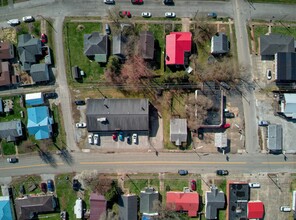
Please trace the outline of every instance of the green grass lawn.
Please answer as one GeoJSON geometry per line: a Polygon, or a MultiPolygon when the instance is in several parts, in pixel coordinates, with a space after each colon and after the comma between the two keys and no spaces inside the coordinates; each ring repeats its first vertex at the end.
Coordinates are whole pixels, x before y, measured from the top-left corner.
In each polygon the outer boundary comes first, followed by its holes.
{"type": "Polygon", "coordinates": [[[146,187],[152,187],[156,189],[157,191],[159,188],[159,180],[154,178],[155,179],[134,179],[131,177],[123,183],[125,188],[129,188],[130,192],[130,193],[134,193],[138,195],[140,195],[140,191],[144,189],[146,187]]]}
{"type": "Polygon", "coordinates": [[[42,192],[40,188],[41,178],[40,176],[36,175],[29,175],[27,176],[13,177],[11,185],[13,188],[13,193],[17,196],[21,196],[20,189],[21,185],[24,185],[24,187],[27,195],[28,194],[37,194],[42,192]],[[30,192],[28,190],[31,185],[34,185],[35,183],[37,187],[34,191],[30,192]]]}
{"type": "Polygon", "coordinates": [[[2,151],[4,155],[12,155],[16,154],[14,142],[7,142],[3,139],[1,143],[2,151]]]}
{"type": "Polygon", "coordinates": [[[252,3],[270,3],[285,4],[296,4],[296,1],[294,0],[252,0],[252,3]]]}
{"type": "Polygon", "coordinates": [[[254,28],[254,38],[256,46],[256,49],[258,52],[259,48],[259,39],[261,35],[265,35],[268,31],[268,27],[266,25],[262,26],[255,25],[254,28]]]}
{"type": "Polygon", "coordinates": [[[100,78],[103,74],[104,68],[100,64],[95,62],[91,62],[83,53],[84,47],[84,34],[90,34],[96,31],[101,32],[101,23],[87,22],[79,23],[66,21],[64,24],[64,30],[63,30],[65,38],[65,57],[67,62],[66,66],[66,70],[68,78],[69,83],[71,84],[75,83],[71,72],[72,66],[78,65],[86,74],[86,77],[84,78],[84,82],[100,82],[100,78]]]}
{"type": "Polygon", "coordinates": [[[271,33],[276,33],[286,35],[292,36],[292,37],[296,38],[296,27],[290,27],[289,29],[288,24],[285,24],[286,27],[282,26],[273,26],[271,31],[273,32],[271,33]]]}
{"type": "MultiPolygon", "coordinates": [[[[64,148],[67,147],[63,144],[66,143],[66,134],[65,132],[63,120],[60,106],[54,105],[52,105],[52,109],[51,109],[53,113],[54,120],[56,125],[55,128],[55,134],[57,135],[54,139],[55,144],[60,148],[64,148]]],[[[56,149],[56,147],[53,147],[53,149],[56,149]]]]}
{"type": "Polygon", "coordinates": [[[166,179],[165,178],[164,183],[166,189],[168,185],[170,189],[170,191],[183,191],[183,187],[189,187],[189,180],[187,179],[166,179]]]}

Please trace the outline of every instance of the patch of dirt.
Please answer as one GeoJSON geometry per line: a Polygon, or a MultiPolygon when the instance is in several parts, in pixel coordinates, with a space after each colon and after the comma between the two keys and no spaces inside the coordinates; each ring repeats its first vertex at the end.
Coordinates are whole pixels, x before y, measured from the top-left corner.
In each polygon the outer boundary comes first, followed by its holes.
{"type": "Polygon", "coordinates": [[[16,29],[12,28],[1,28],[0,31],[0,40],[5,41],[9,41],[13,43],[14,44],[18,43],[17,42],[17,36],[16,29]]]}

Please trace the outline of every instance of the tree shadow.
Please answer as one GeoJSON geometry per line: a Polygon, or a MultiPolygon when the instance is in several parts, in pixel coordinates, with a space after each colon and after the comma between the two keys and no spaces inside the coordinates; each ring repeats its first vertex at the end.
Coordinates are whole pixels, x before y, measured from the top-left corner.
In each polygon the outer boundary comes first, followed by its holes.
{"type": "Polygon", "coordinates": [[[61,149],[58,145],[54,143],[54,145],[59,151],[59,155],[63,161],[69,165],[71,165],[75,162],[74,161],[72,156],[67,149],[61,149]]]}
{"type": "Polygon", "coordinates": [[[46,152],[41,150],[39,150],[39,153],[38,151],[40,157],[42,160],[44,162],[50,165],[55,168],[57,167],[57,164],[55,159],[51,153],[50,152],[46,152]]]}

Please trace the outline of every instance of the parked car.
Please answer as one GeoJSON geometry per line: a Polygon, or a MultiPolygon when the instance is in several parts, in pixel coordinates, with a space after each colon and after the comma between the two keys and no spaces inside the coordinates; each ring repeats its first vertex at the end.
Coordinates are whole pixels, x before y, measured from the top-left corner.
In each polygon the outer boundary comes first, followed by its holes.
{"type": "Polygon", "coordinates": [[[77,105],[85,105],[85,101],[83,100],[77,100],[73,102],[77,105]]]}
{"type": "Polygon", "coordinates": [[[25,193],[26,195],[26,192],[24,184],[21,184],[20,187],[19,192],[24,195],[25,193]]]}
{"type": "Polygon", "coordinates": [[[117,133],[113,133],[112,136],[112,138],[115,142],[117,139],[117,133]]]}
{"type": "Polygon", "coordinates": [[[226,129],[232,126],[230,125],[232,124],[227,123],[225,124],[224,124],[220,127],[226,129]]]}
{"type": "Polygon", "coordinates": [[[129,134],[127,134],[126,139],[128,144],[131,144],[131,135],[129,134]]]}
{"type": "Polygon", "coordinates": [[[176,16],[177,15],[173,12],[166,12],[165,15],[166,18],[175,18],[176,16]]]}
{"type": "Polygon", "coordinates": [[[51,93],[45,93],[44,96],[46,99],[53,99],[57,98],[57,93],[53,92],[49,92],[51,93]]]}
{"type": "Polygon", "coordinates": [[[270,80],[272,79],[272,73],[270,69],[267,69],[266,76],[267,74],[267,79],[270,80]]]}
{"type": "Polygon", "coordinates": [[[133,143],[136,144],[137,144],[137,142],[138,136],[135,132],[132,136],[133,143]]]}
{"type": "Polygon", "coordinates": [[[80,184],[78,180],[77,179],[73,179],[72,187],[74,191],[79,191],[80,187],[80,184]]]}
{"type": "Polygon", "coordinates": [[[124,141],[124,135],[122,131],[120,131],[118,136],[120,141],[124,141]]]}
{"type": "Polygon", "coordinates": [[[143,0],[131,0],[131,3],[134,4],[143,4],[144,3],[143,0]]]}
{"type": "Polygon", "coordinates": [[[196,181],[195,180],[191,180],[190,183],[191,189],[192,191],[196,191],[196,181]]]}
{"type": "Polygon", "coordinates": [[[42,33],[41,36],[41,42],[45,44],[48,42],[48,39],[46,34],[44,33],[42,33]]]}
{"type": "Polygon", "coordinates": [[[229,174],[228,170],[218,170],[217,169],[216,174],[221,176],[228,175],[229,174]]]}
{"type": "Polygon", "coordinates": [[[86,127],[86,123],[82,122],[80,123],[76,123],[76,128],[85,128],[86,127]]]}
{"type": "Polygon", "coordinates": [[[94,134],[93,138],[94,140],[94,144],[97,145],[99,144],[99,135],[98,134],[94,134]]]}
{"type": "Polygon", "coordinates": [[[249,187],[252,188],[260,188],[260,183],[249,183],[249,187]]]}
{"type": "Polygon", "coordinates": [[[60,214],[60,218],[61,220],[65,220],[68,219],[67,216],[67,212],[65,211],[61,211],[60,214]]]}
{"type": "Polygon", "coordinates": [[[7,157],[7,162],[12,163],[17,163],[18,162],[18,158],[14,157],[9,157],[8,159],[7,157]]]}
{"type": "Polygon", "coordinates": [[[228,90],[232,89],[231,88],[228,84],[224,82],[220,82],[220,87],[221,85],[224,89],[228,90]]]}
{"type": "Polygon", "coordinates": [[[45,193],[47,193],[47,184],[43,182],[40,184],[41,191],[45,193]]]}
{"type": "Polygon", "coordinates": [[[174,1],[172,0],[163,0],[163,4],[166,5],[174,5],[174,1]]]}
{"type": "Polygon", "coordinates": [[[111,30],[109,24],[105,24],[105,31],[107,35],[110,35],[111,34],[111,30]]]}
{"type": "Polygon", "coordinates": [[[281,206],[280,209],[281,212],[291,212],[291,208],[288,206],[281,206]]]}
{"type": "Polygon", "coordinates": [[[104,0],[104,3],[107,4],[115,4],[115,1],[113,0],[104,0]]]}
{"type": "Polygon", "coordinates": [[[267,126],[271,123],[268,121],[262,120],[258,122],[258,125],[261,126],[267,126]]]}
{"type": "Polygon", "coordinates": [[[231,112],[225,112],[224,114],[225,118],[234,118],[235,116],[235,114],[231,112]]]}
{"type": "Polygon", "coordinates": [[[187,175],[188,174],[188,170],[178,170],[178,174],[181,175],[187,175]]]}
{"type": "Polygon", "coordinates": [[[88,142],[89,144],[93,144],[93,136],[94,135],[90,134],[88,136],[88,142]]]}
{"type": "Polygon", "coordinates": [[[209,13],[206,15],[210,18],[216,19],[217,17],[217,13],[213,12],[209,13]]]}
{"type": "Polygon", "coordinates": [[[49,179],[47,181],[47,188],[49,192],[54,192],[54,185],[53,180],[49,179]]]}
{"type": "Polygon", "coordinates": [[[141,16],[142,14],[142,17],[147,18],[149,18],[153,15],[149,12],[142,12],[141,16]]]}
{"type": "Polygon", "coordinates": [[[20,24],[20,23],[19,19],[10,19],[12,20],[8,20],[7,23],[12,26],[15,26],[20,24]]]}
{"type": "Polygon", "coordinates": [[[35,20],[33,16],[26,16],[22,18],[22,21],[25,22],[33,22],[35,20]]]}
{"type": "Polygon", "coordinates": [[[120,11],[119,14],[120,17],[123,17],[128,16],[126,17],[131,18],[131,14],[130,11],[120,11]]]}

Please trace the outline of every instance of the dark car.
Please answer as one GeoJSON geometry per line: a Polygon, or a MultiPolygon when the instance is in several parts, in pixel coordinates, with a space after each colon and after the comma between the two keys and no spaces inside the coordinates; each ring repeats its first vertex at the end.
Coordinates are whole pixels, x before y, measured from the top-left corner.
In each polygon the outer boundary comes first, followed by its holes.
{"type": "Polygon", "coordinates": [[[48,42],[48,39],[46,34],[44,33],[42,33],[41,36],[41,42],[44,44],[48,42]]]}
{"type": "Polygon", "coordinates": [[[129,134],[127,134],[126,139],[128,144],[131,144],[131,135],[129,134]]]}
{"type": "Polygon", "coordinates": [[[166,5],[174,5],[174,1],[172,0],[163,0],[163,4],[166,5]]]}
{"type": "Polygon", "coordinates": [[[213,12],[209,13],[206,15],[210,18],[216,19],[217,17],[217,13],[213,12]]]}
{"type": "Polygon", "coordinates": [[[181,175],[187,175],[188,174],[188,170],[178,170],[178,174],[181,175]]]}
{"type": "Polygon", "coordinates": [[[7,162],[12,163],[17,163],[18,162],[18,158],[14,157],[10,157],[12,158],[7,158],[7,162]]]}
{"type": "Polygon", "coordinates": [[[196,181],[195,180],[191,180],[190,184],[191,188],[192,191],[196,191],[196,181]]]}
{"type": "Polygon", "coordinates": [[[47,181],[47,188],[49,192],[54,192],[54,185],[53,180],[49,179],[47,181]]]}
{"type": "Polygon", "coordinates": [[[46,99],[53,99],[57,98],[57,93],[53,92],[49,92],[51,93],[45,93],[44,96],[46,99]]]}
{"type": "Polygon", "coordinates": [[[66,220],[67,218],[67,212],[65,211],[61,211],[60,214],[60,219],[62,220],[66,220]]]}
{"type": "Polygon", "coordinates": [[[228,170],[218,170],[217,169],[216,174],[221,176],[228,175],[229,174],[228,170]]]}
{"type": "Polygon", "coordinates": [[[46,183],[42,182],[40,185],[41,191],[45,193],[47,192],[47,187],[46,183]]]}
{"type": "Polygon", "coordinates": [[[221,85],[224,89],[228,90],[232,89],[231,88],[228,84],[224,82],[220,82],[220,87],[221,85]]]}
{"type": "Polygon", "coordinates": [[[143,0],[131,0],[131,3],[134,4],[143,4],[143,0]]]}
{"type": "Polygon", "coordinates": [[[83,100],[77,100],[73,102],[77,105],[85,105],[85,101],[83,100]]]}
{"type": "Polygon", "coordinates": [[[258,122],[258,125],[261,126],[267,126],[271,123],[268,121],[262,120],[258,122]]]}
{"type": "Polygon", "coordinates": [[[235,116],[235,114],[231,112],[225,112],[224,114],[225,118],[234,118],[235,116]]]}
{"type": "Polygon", "coordinates": [[[79,191],[80,187],[80,184],[78,180],[77,179],[73,179],[73,182],[72,187],[74,191],[79,191]]]}

